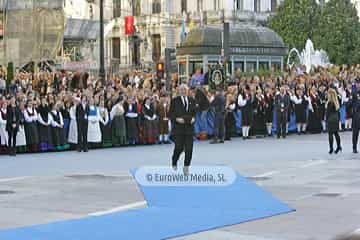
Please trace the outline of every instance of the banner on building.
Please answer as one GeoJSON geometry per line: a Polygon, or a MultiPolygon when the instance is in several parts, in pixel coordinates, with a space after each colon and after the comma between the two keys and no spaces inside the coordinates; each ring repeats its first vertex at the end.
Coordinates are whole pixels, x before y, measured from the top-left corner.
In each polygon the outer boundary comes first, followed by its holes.
{"type": "Polygon", "coordinates": [[[98,68],[97,63],[96,61],[66,61],[68,62],[64,62],[63,67],[64,70],[73,71],[80,71],[91,70],[95,70],[98,68]]]}
{"type": "Polygon", "coordinates": [[[134,34],[135,30],[134,25],[134,16],[126,16],[125,19],[125,33],[126,35],[130,35],[134,34]]]}
{"type": "Polygon", "coordinates": [[[172,80],[171,75],[175,73],[177,73],[177,69],[176,54],[176,49],[172,48],[165,48],[165,60],[166,78],[166,88],[169,93],[171,90],[171,82],[172,80]]]}
{"type": "Polygon", "coordinates": [[[223,91],[226,87],[226,80],[223,66],[217,65],[215,66],[214,66],[210,69],[209,80],[209,86],[210,90],[214,91],[216,90],[223,89],[223,91]]]}

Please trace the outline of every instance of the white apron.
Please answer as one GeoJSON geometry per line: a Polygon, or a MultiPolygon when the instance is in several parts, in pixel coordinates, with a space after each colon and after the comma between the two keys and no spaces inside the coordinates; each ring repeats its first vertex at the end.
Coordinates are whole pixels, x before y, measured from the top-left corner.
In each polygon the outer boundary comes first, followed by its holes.
{"type": "Polygon", "coordinates": [[[17,147],[24,146],[26,146],[26,139],[24,127],[23,125],[20,125],[19,128],[17,135],[16,144],[17,147]]]}
{"type": "Polygon", "coordinates": [[[70,110],[70,122],[69,129],[68,142],[73,144],[77,144],[78,142],[77,124],[76,119],[76,106],[72,106],[70,110]]]}
{"type": "Polygon", "coordinates": [[[88,142],[91,143],[101,143],[102,139],[102,137],[100,125],[100,117],[98,108],[96,108],[96,115],[89,115],[88,120],[88,142]]]}
{"type": "Polygon", "coordinates": [[[7,120],[2,118],[1,113],[0,114],[0,142],[1,146],[7,146],[8,144],[8,132],[6,130],[6,124],[7,120]]]}

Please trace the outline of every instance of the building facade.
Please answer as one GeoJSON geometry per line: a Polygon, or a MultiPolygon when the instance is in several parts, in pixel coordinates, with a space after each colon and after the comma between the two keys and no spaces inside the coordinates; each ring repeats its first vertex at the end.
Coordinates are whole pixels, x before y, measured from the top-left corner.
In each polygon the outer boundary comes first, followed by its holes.
{"type": "Polygon", "coordinates": [[[107,36],[107,54],[110,58],[107,64],[114,66],[127,67],[137,65],[149,67],[153,67],[155,63],[163,60],[165,48],[175,48],[181,41],[181,36],[184,30],[188,33],[192,28],[202,25],[220,25],[224,20],[233,24],[242,23],[252,23],[261,24],[265,22],[271,14],[275,13],[278,6],[282,0],[175,0],[112,0],[113,12],[112,19],[112,28],[110,32],[107,36]],[[136,31],[133,36],[126,36],[124,32],[124,16],[131,15],[135,16],[135,27],[136,31]]]}

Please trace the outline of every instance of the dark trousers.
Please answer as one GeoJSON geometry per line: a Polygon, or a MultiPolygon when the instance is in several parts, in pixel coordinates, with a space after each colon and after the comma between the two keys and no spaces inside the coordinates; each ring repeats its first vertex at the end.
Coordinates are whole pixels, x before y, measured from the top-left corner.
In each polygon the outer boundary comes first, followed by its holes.
{"type": "Polygon", "coordinates": [[[277,112],[277,136],[279,137],[283,136],[284,137],[286,136],[286,132],[287,116],[287,112],[277,112]]]}
{"type": "Polygon", "coordinates": [[[330,131],[328,132],[329,142],[329,146],[331,150],[333,149],[334,135],[335,137],[337,145],[337,148],[340,148],[341,146],[341,141],[338,131],[330,131]]]}
{"type": "Polygon", "coordinates": [[[186,166],[190,166],[191,164],[193,149],[193,136],[191,135],[176,135],[174,136],[175,146],[172,158],[172,164],[173,166],[177,166],[177,163],[182,152],[185,151],[185,160],[184,165],[186,166]]]}
{"type": "Polygon", "coordinates": [[[16,146],[16,136],[18,131],[15,129],[11,129],[13,130],[8,131],[9,141],[8,139],[8,144],[10,151],[13,150],[15,150],[16,146]]]}
{"type": "Polygon", "coordinates": [[[11,129],[13,130],[8,131],[8,144],[10,154],[11,152],[15,153],[16,151],[16,140],[17,132],[19,132],[15,129],[11,129]]]}
{"type": "Polygon", "coordinates": [[[360,129],[358,128],[353,128],[352,134],[352,138],[353,150],[357,150],[358,141],[359,133],[360,129]]]}
{"type": "Polygon", "coordinates": [[[87,151],[88,149],[88,142],[87,138],[88,130],[88,121],[77,121],[78,140],[78,142],[77,148],[80,152],[80,150],[87,151]]]}
{"type": "Polygon", "coordinates": [[[225,120],[224,113],[220,113],[215,115],[215,119],[214,134],[217,139],[224,140],[225,124],[225,120]]]}

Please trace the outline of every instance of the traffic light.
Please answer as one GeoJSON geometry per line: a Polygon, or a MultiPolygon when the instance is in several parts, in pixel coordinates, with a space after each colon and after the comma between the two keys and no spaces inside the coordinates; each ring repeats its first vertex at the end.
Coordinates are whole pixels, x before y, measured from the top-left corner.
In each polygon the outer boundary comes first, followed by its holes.
{"type": "Polygon", "coordinates": [[[157,63],[156,67],[157,77],[161,79],[165,78],[164,77],[165,69],[165,64],[163,63],[157,63]]]}

